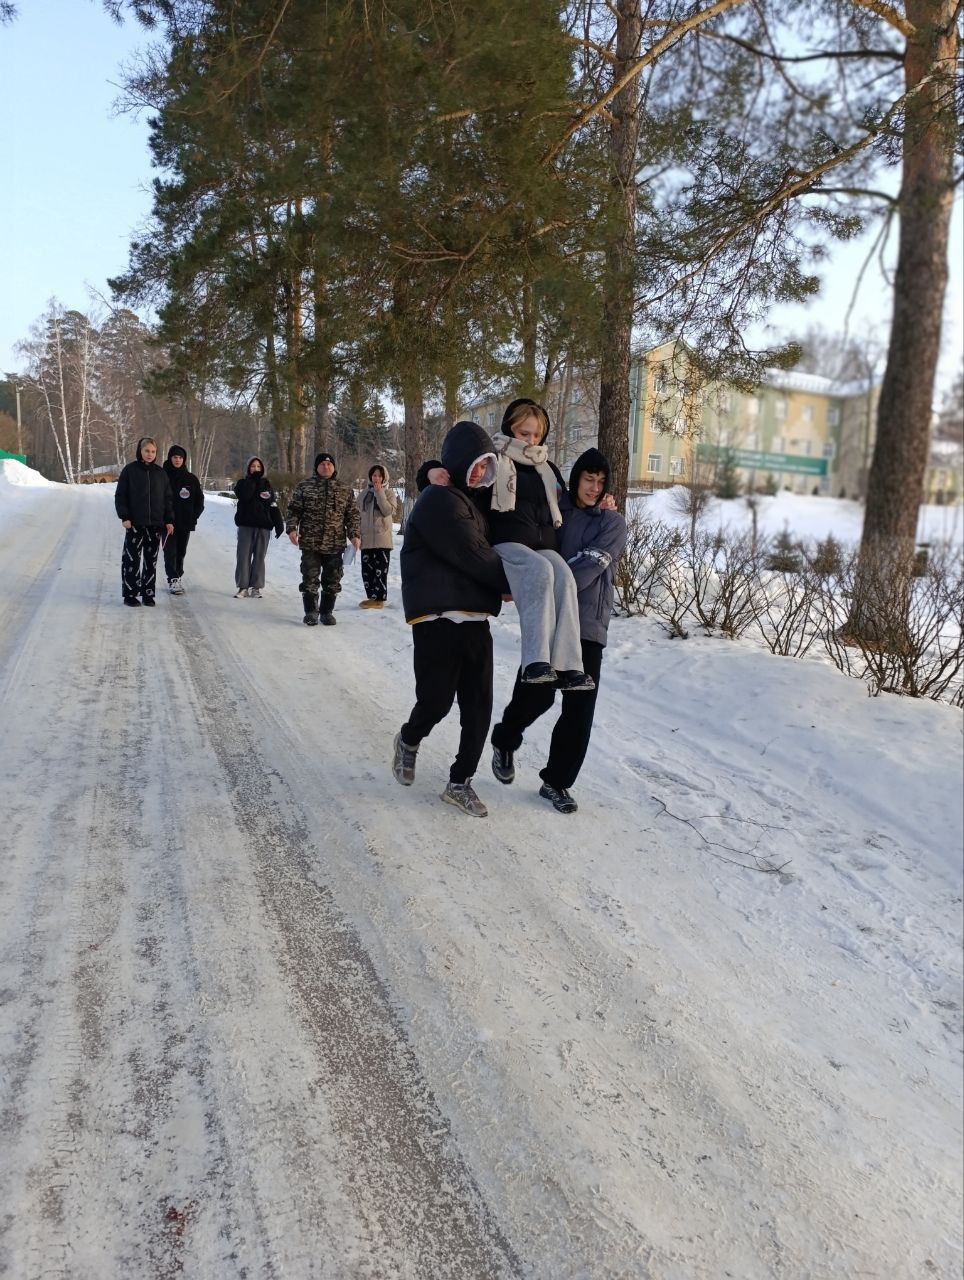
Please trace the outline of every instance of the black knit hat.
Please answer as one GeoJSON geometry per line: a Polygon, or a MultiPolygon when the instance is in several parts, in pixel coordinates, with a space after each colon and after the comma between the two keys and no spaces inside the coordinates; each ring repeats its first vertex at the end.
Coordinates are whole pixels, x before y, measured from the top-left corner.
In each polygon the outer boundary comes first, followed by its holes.
{"type": "Polygon", "coordinates": [[[173,444],[169,449],[167,457],[169,461],[173,456],[180,455],[186,462],[187,452],[185,448],[177,444],[173,444]]]}
{"type": "Polygon", "coordinates": [[[545,429],[539,443],[544,443],[549,433],[551,422],[549,415],[544,406],[529,398],[522,397],[514,400],[510,403],[504,413],[500,430],[503,434],[511,435],[510,422],[516,410],[522,406],[527,406],[537,410],[545,417],[545,429]]]}
{"type": "Polygon", "coordinates": [[[591,447],[582,453],[574,463],[569,477],[568,491],[570,499],[574,505],[576,504],[579,476],[585,472],[597,473],[601,471],[604,475],[604,487],[593,506],[598,505],[608,488],[610,482],[611,470],[609,462],[605,455],[595,447],[591,447]]]}
{"type": "Polygon", "coordinates": [[[334,456],[329,452],[322,451],[316,455],[314,463],[314,470],[317,471],[318,466],[324,461],[329,461],[334,468],[336,464],[334,456]]]}

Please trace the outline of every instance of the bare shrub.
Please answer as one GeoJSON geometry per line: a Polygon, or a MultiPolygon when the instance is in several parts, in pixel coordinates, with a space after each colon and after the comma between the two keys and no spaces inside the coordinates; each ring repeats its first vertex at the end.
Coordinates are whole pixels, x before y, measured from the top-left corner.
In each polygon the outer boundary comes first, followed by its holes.
{"type": "Polygon", "coordinates": [[[694,585],[693,609],[701,624],[709,631],[717,630],[727,637],[738,638],[752,625],[765,602],[760,575],[760,553],[753,535],[743,534],[727,536],[722,530],[710,537],[704,537],[691,547],[689,559],[694,585]]]}
{"type": "Polygon", "coordinates": [[[654,592],[658,592],[666,567],[676,559],[683,540],[680,532],[659,522],[649,522],[639,515],[635,515],[627,520],[627,543],[614,575],[616,611],[627,616],[646,613],[652,605],[654,592]]]}
{"type": "Polygon", "coordinates": [[[689,539],[691,547],[695,546],[698,527],[715,497],[711,486],[695,481],[689,483],[674,485],[671,496],[671,507],[676,512],[689,520],[689,539]]]}
{"type": "MultiPolygon", "coordinates": [[[[795,568],[768,572],[762,584],[762,605],[756,620],[763,640],[772,654],[802,658],[812,647],[824,630],[823,599],[820,588],[820,577],[810,571],[799,572],[795,568]]],[[[767,551],[768,563],[772,552],[767,551]]]]}

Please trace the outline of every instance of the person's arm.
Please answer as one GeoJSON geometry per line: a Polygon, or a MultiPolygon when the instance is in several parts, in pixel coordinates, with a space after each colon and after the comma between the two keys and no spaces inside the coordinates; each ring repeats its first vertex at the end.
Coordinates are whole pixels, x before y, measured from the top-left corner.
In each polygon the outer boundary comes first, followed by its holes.
{"type": "Polygon", "coordinates": [[[344,524],[346,540],[352,544],[357,552],[360,547],[360,528],[361,522],[359,509],[356,503],[353,490],[349,489],[344,510],[344,524]]]}
{"type": "Polygon", "coordinates": [[[442,464],[438,459],[432,459],[423,463],[418,470],[416,474],[416,484],[419,494],[432,483],[429,477],[429,472],[434,469],[441,468],[442,464]]]}
{"type": "MultiPolygon", "coordinates": [[[[417,503],[417,524],[422,536],[440,558],[501,595],[510,592],[500,557],[480,533],[477,519],[463,494],[449,487],[429,485],[417,503]]],[[[410,521],[416,516],[413,509],[410,521]]]]}
{"type": "Polygon", "coordinates": [[[581,591],[592,583],[618,561],[625,547],[627,536],[626,522],[618,513],[609,512],[597,521],[599,528],[589,543],[567,561],[576,581],[577,591],[581,591]]]}
{"type": "Polygon", "coordinates": [[[205,503],[203,488],[199,478],[195,476],[195,488],[194,515],[195,521],[200,516],[204,509],[205,503]]]}
{"type": "Polygon", "coordinates": [[[379,511],[382,516],[390,516],[394,514],[394,495],[383,486],[379,488],[373,486],[374,499],[379,511]]]}
{"type": "Polygon", "coordinates": [[[118,480],[115,492],[115,509],[119,519],[129,528],[130,522],[130,506],[129,491],[130,475],[126,465],[122,470],[118,480]]]}
{"type": "Polygon", "coordinates": [[[299,541],[299,533],[300,521],[303,515],[304,495],[302,484],[298,484],[294,490],[288,505],[285,527],[292,544],[297,546],[299,541]]]}
{"type": "Polygon", "coordinates": [[[163,478],[163,490],[164,522],[167,527],[169,533],[173,531],[174,513],[174,499],[172,487],[166,472],[160,467],[161,474],[163,478]]]}

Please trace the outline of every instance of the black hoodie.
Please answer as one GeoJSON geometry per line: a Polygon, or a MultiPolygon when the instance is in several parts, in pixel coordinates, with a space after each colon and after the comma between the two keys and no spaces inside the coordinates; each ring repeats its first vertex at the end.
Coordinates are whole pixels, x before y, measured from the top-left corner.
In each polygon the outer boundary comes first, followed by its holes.
{"type": "Polygon", "coordinates": [[[136,460],[126,465],[119,476],[115,493],[115,508],[120,521],[130,520],[133,526],[158,529],[167,524],[173,524],[174,514],[171,488],[163,468],[155,462],[148,463],[143,460],[141,453],[142,440],[137,441],[136,460]]]}
{"type": "Polygon", "coordinates": [[[248,461],[244,475],[234,484],[234,491],[238,499],[234,519],[237,526],[269,529],[274,528],[276,535],[280,536],[284,526],[274,489],[267,477],[262,458],[253,455],[248,461]],[[249,469],[255,460],[262,464],[262,472],[252,474],[249,469]]]}
{"type": "Polygon", "coordinates": [[[467,477],[472,464],[484,454],[493,452],[491,439],[478,424],[460,421],[449,431],[443,444],[441,461],[452,479],[449,486],[428,485],[421,493],[408,517],[400,559],[403,604],[407,622],[451,611],[497,615],[502,607],[501,595],[509,590],[500,559],[488,541],[485,520],[468,494],[467,477]]]}
{"type": "Polygon", "coordinates": [[[191,531],[195,530],[198,518],[204,509],[204,497],[202,488],[198,477],[189,471],[186,464],[186,451],[180,445],[172,445],[168,452],[167,459],[163,465],[163,469],[168,478],[172,490],[174,505],[174,529],[191,531]],[[175,468],[171,460],[174,453],[184,457],[185,461],[181,467],[175,468]]]}

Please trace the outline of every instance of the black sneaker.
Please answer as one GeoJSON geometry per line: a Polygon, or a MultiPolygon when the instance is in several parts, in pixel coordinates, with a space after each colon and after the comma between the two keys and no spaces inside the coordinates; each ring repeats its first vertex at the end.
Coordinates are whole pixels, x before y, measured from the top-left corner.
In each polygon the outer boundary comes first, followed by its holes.
{"type": "Polygon", "coordinates": [[[143,605],[147,607],[155,607],[155,600],[153,596],[145,596],[142,600],[143,605]]]}
{"type": "Polygon", "coordinates": [[[562,671],[557,674],[557,687],[563,692],[593,691],[596,687],[592,677],[581,671],[562,671]]]}
{"type": "Polygon", "coordinates": [[[497,780],[504,784],[511,784],[515,778],[513,752],[493,746],[492,771],[497,780]]]}
{"type": "Polygon", "coordinates": [[[415,769],[418,747],[410,747],[404,743],[400,732],[394,737],[393,748],[393,773],[397,782],[406,786],[413,785],[415,778],[415,769]]]}
{"type": "Polygon", "coordinates": [[[131,607],[140,607],[141,601],[135,597],[125,597],[123,601],[124,605],[131,607]]]}
{"type": "Polygon", "coordinates": [[[557,789],[544,782],[539,791],[540,797],[548,799],[557,811],[564,814],[570,814],[577,811],[578,805],[567,789],[563,788],[557,789]]]}
{"type": "Polygon", "coordinates": [[[548,684],[555,683],[557,678],[553,668],[547,663],[543,662],[529,663],[523,670],[521,678],[522,683],[531,684],[548,684]]]}

